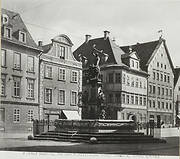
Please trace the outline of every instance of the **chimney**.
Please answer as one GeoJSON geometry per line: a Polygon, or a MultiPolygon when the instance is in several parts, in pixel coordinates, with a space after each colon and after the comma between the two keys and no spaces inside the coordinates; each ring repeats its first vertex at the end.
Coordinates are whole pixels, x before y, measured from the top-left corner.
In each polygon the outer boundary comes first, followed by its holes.
{"type": "Polygon", "coordinates": [[[91,35],[87,35],[89,34],[85,35],[85,43],[88,43],[89,39],[90,41],[91,35]]]}
{"type": "Polygon", "coordinates": [[[38,46],[41,47],[42,47],[43,43],[42,41],[38,41],[38,46]]]}
{"type": "Polygon", "coordinates": [[[106,40],[109,36],[110,32],[108,31],[104,31],[104,40],[106,40]]]}

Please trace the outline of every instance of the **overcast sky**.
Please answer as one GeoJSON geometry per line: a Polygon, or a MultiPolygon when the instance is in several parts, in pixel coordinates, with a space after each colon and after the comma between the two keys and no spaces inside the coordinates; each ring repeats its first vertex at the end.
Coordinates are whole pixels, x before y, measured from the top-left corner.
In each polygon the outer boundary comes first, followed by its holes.
{"type": "Polygon", "coordinates": [[[94,38],[103,36],[103,31],[106,30],[110,31],[111,37],[116,39],[116,43],[121,46],[134,44],[138,42],[145,42],[158,39],[159,37],[158,30],[163,30],[163,37],[165,38],[174,66],[180,66],[180,4],[180,0],[2,0],[2,7],[19,13],[24,21],[35,41],[42,40],[44,44],[50,43],[50,40],[58,34],[67,34],[74,44],[73,50],[83,43],[85,38],[85,34],[90,34],[94,38]]]}

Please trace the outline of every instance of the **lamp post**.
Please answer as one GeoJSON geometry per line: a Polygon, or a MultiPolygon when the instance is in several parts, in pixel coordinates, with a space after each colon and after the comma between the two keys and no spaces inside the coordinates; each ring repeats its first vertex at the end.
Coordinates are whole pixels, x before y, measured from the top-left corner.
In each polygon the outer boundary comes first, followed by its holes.
{"type": "MultiPolygon", "coordinates": [[[[83,86],[85,89],[82,94],[82,99],[83,105],[87,108],[82,107],[82,109],[84,108],[87,113],[87,114],[88,115],[83,118],[90,119],[97,119],[101,118],[105,119],[106,113],[104,109],[102,109],[105,98],[102,88],[102,82],[100,78],[100,61],[103,60],[103,62],[106,62],[108,58],[108,55],[101,50],[99,50],[97,49],[95,44],[91,47],[93,47],[93,49],[91,53],[93,58],[92,57],[92,61],[89,65],[88,69],[83,71],[86,71],[86,74],[84,75],[85,80],[83,80],[83,86]],[[83,98],[84,96],[84,100],[83,98]]],[[[79,56],[79,60],[84,64],[82,65],[86,65],[88,61],[87,57],[86,57],[81,54],[79,56]]]]}

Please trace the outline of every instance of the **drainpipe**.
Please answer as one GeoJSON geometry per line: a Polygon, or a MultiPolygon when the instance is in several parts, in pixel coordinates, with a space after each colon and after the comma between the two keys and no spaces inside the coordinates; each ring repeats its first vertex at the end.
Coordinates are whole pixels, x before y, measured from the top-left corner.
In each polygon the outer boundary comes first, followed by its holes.
{"type": "Polygon", "coordinates": [[[42,51],[38,56],[39,63],[38,68],[38,96],[39,110],[38,108],[39,116],[39,121],[41,119],[40,116],[40,76],[41,78],[40,74],[40,70],[41,62],[42,62],[40,58],[43,53],[42,51]]]}

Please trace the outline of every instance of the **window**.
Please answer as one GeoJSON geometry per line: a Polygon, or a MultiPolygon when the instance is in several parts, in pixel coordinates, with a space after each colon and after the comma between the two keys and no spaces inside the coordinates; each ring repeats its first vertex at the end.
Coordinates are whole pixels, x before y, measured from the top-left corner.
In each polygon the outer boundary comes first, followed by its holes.
{"type": "Polygon", "coordinates": [[[115,101],[116,103],[120,103],[121,101],[121,94],[120,93],[116,93],[115,96],[115,101]]]}
{"type": "Polygon", "coordinates": [[[4,27],[4,37],[11,39],[12,37],[12,29],[7,27],[4,27]]]}
{"type": "Polygon", "coordinates": [[[52,67],[48,65],[45,65],[45,77],[48,78],[52,78],[52,67]]]}
{"type": "Polygon", "coordinates": [[[136,96],[135,99],[135,104],[138,105],[138,96],[136,96]]]}
{"type": "Polygon", "coordinates": [[[13,80],[14,84],[14,96],[16,97],[20,97],[20,92],[21,82],[21,78],[19,77],[15,77],[13,78],[14,82],[13,80]]]}
{"type": "Polygon", "coordinates": [[[34,80],[32,79],[27,79],[27,85],[28,89],[27,87],[28,91],[28,98],[34,98],[34,80]]]}
{"type": "Polygon", "coordinates": [[[71,105],[76,105],[77,101],[77,93],[73,91],[71,93],[71,105]]]}
{"type": "Polygon", "coordinates": [[[142,81],[139,82],[139,87],[142,88],[142,81]]]}
{"type": "Polygon", "coordinates": [[[162,88],[162,95],[164,95],[164,88],[162,88]]]}
{"type": "Polygon", "coordinates": [[[166,69],[166,65],[164,65],[165,70],[166,69]]]}
{"type": "Polygon", "coordinates": [[[131,86],[134,87],[134,78],[131,78],[131,86]]]}
{"type": "Polygon", "coordinates": [[[131,95],[131,104],[134,104],[134,95],[131,95]]]}
{"type": "Polygon", "coordinates": [[[168,103],[166,103],[166,109],[168,109],[168,103]]]}
{"type": "Polygon", "coordinates": [[[142,97],[140,97],[139,100],[139,104],[142,105],[142,97]]]}
{"type": "Polygon", "coordinates": [[[2,48],[1,53],[1,66],[6,66],[6,50],[3,50],[2,48]]]}
{"type": "Polygon", "coordinates": [[[138,77],[136,80],[136,86],[138,89],[138,77]]]}
{"type": "Polygon", "coordinates": [[[164,75],[164,82],[166,82],[166,75],[164,75]]]}
{"type": "Polygon", "coordinates": [[[160,103],[162,104],[162,109],[164,109],[164,102],[160,103]]]}
{"type": "Polygon", "coordinates": [[[124,105],[126,101],[125,100],[125,94],[122,94],[122,102],[124,105]]]}
{"type": "Polygon", "coordinates": [[[172,89],[170,89],[170,97],[172,97],[172,89]]]}
{"type": "Polygon", "coordinates": [[[157,62],[157,67],[159,67],[159,62],[157,62]]]}
{"type": "Polygon", "coordinates": [[[159,82],[159,73],[157,73],[157,79],[159,82]]]}
{"type": "Polygon", "coordinates": [[[78,77],[77,76],[78,72],[76,71],[72,71],[71,82],[77,82],[78,81],[78,77]]]}
{"type": "Polygon", "coordinates": [[[155,109],[155,101],[153,99],[153,106],[155,109]]]}
{"type": "Polygon", "coordinates": [[[163,81],[163,74],[161,74],[161,81],[163,81]]]}
{"type": "Polygon", "coordinates": [[[167,76],[167,82],[170,83],[170,76],[167,76]]]}
{"type": "Polygon", "coordinates": [[[168,88],[166,88],[166,96],[168,96],[168,88]]]}
{"type": "Polygon", "coordinates": [[[149,102],[149,107],[152,107],[152,103],[150,99],[149,102]]]}
{"type": "Polygon", "coordinates": [[[146,98],[144,97],[143,103],[144,101],[144,106],[146,106],[146,98]]]}
{"type": "Polygon", "coordinates": [[[154,86],[153,86],[153,93],[154,95],[156,91],[156,87],[154,86]]]}
{"type": "Polygon", "coordinates": [[[61,59],[65,59],[65,47],[63,46],[58,46],[57,56],[61,59]]]}
{"type": "Polygon", "coordinates": [[[160,95],[160,87],[158,87],[158,95],[160,95]]]}
{"type": "Polygon", "coordinates": [[[108,78],[109,76],[109,83],[113,83],[113,73],[109,73],[108,78]]]}
{"type": "Polygon", "coordinates": [[[172,104],[170,103],[169,109],[172,109],[172,104]]]}
{"type": "Polygon", "coordinates": [[[45,88],[45,103],[52,103],[52,89],[48,88],[45,88]]]}
{"type": "Polygon", "coordinates": [[[130,83],[130,79],[128,75],[127,77],[127,84],[129,87],[130,83]]]}
{"type": "Polygon", "coordinates": [[[123,82],[121,83],[125,84],[126,82],[126,76],[127,75],[123,74],[123,82]]]}
{"type": "Polygon", "coordinates": [[[20,122],[20,109],[14,109],[13,116],[13,122],[16,123],[20,122]]]}
{"type": "Polygon", "coordinates": [[[27,119],[28,122],[32,122],[33,120],[33,113],[34,115],[33,110],[28,110],[28,114],[27,119]]]}
{"type": "Polygon", "coordinates": [[[136,62],[136,66],[138,70],[139,67],[139,62],[136,62]]]}
{"type": "Polygon", "coordinates": [[[65,91],[63,90],[59,90],[59,93],[58,104],[65,104],[65,91]]]}
{"type": "Polygon", "coordinates": [[[27,63],[27,67],[28,67],[27,71],[30,72],[34,72],[34,57],[28,56],[27,63]]]}
{"type": "Polygon", "coordinates": [[[132,61],[132,67],[134,67],[134,60],[130,60],[132,61]]]}
{"type": "Polygon", "coordinates": [[[152,85],[149,85],[149,93],[152,93],[152,85]]]}
{"type": "Polygon", "coordinates": [[[113,103],[113,94],[109,94],[109,103],[113,103]]]}
{"type": "Polygon", "coordinates": [[[126,96],[127,102],[127,104],[130,104],[129,95],[126,96]]]}
{"type": "Polygon", "coordinates": [[[160,101],[158,101],[158,107],[160,110],[160,101]]]}
{"type": "Polygon", "coordinates": [[[65,69],[61,68],[59,68],[59,80],[65,81],[65,69]]]}
{"type": "Polygon", "coordinates": [[[19,41],[25,43],[26,41],[26,33],[25,33],[21,31],[19,31],[19,41]]]}
{"type": "Polygon", "coordinates": [[[117,83],[121,83],[121,74],[120,73],[116,73],[115,76],[115,82],[117,83]]]}
{"type": "Polygon", "coordinates": [[[163,64],[161,62],[161,68],[163,68],[163,64]]]}
{"type": "Polygon", "coordinates": [[[21,54],[18,53],[14,53],[14,69],[20,69],[21,67],[21,54]]]}
{"type": "Polygon", "coordinates": [[[155,81],[155,72],[153,72],[153,78],[155,81]]]}
{"type": "Polygon", "coordinates": [[[6,90],[6,76],[2,74],[1,75],[1,95],[5,96],[6,90]]]}

